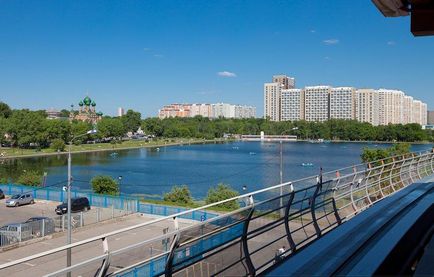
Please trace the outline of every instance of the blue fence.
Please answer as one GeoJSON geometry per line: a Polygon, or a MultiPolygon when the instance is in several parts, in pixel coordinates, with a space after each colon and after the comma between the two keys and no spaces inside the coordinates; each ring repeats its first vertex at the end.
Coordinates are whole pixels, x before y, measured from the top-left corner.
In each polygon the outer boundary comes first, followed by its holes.
{"type": "MultiPolygon", "coordinates": [[[[174,257],[174,263],[178,266],[187,266],[202,258],[202,254],[205,253],[211,249],[224,245],[242,236],[244,225],[244,221],[220,233],[212,235],[205,239],[200,240],[196,243],[188,247],[184,247],[176,250],[174,257]],[[195,257],[192,259],[189,257],[195,257]]],[[[136,277],[141,276],[150,277],[163,275],[165,272],[165,267],[167,260],[167,255],[152,260],[145,264],[135,267],[128,271],[117,275],[117,277],[136,277]]]]}
{"type": "MultiPolygon", "coordinates": [[[[148,214],[163,216],[167,216],[189,210],[190,209],[179,207],[175,207],[155,204],[141,203],[138,198],[122,196],[116,196],[104,195],[81,191],[71,190],[72,197],[86,197],[89,199],[90,205],[104,208],[113,207],[116,209],[127,210],[148,214]]],[[[26,193],[31,193],[35,199],[39,199],[62,202],[66,201],[68,193],[58,188],[34,188],[27,186],[15,184],[0,184],[0,188],[5,194],[10,195],[26,193]]],[[[180,217],[182,218],[200,221],[204,221],[210,218],[217,216],[217,214],[211,213],[204,211],[195,211],[180,217]]]]}

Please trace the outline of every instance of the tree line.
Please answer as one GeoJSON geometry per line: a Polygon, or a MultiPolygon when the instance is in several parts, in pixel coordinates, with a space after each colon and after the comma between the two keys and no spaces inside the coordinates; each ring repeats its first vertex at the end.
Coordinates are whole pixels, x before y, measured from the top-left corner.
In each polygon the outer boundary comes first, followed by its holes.
{"type": "MultiPolygon", "coordinates": [[[[154,118],[141,119],[141,114],[129,109],[123,117],[104,116],[97,125],[98,133],[94,135],[85,136],[73,142],[79,144],[91,140],[118,141],[128,132],[135,132],[140,127],[148,135],[165,138],[202,138],[209,139],[220,138],[227,134],[258,134],[262,131],[270,135],[278,135],[282,134],[295,135],[301,139],[315,139],[361,141],[392,141],[403,142],[434,141],[434,133],[430,130],[423,130],[419,124],[391,124],[383,126],[373,126],[368,123],[364,123],[353,120],[338,120],[334,119],[323,122],[294,121],[276,122],[260,118],[238,119],[227,119],[223,118],[211,119],[199,116],[192,118],[168,118],[164,119],[154,118]]],[[[45,111],[32,111],[27,109],[13,110],[6,104],[0,102],[0,143],[3,145],[7,144],[13,147],[26,148],[43,148],[52,147],[62,150],[62,146],[70,141],[72,137],[82,134],[95,127],[88,122],[63,120],[48,120],[45,111]]],[[[68,116],[68,111],[64,110],[61,114],[68,116]]]]}

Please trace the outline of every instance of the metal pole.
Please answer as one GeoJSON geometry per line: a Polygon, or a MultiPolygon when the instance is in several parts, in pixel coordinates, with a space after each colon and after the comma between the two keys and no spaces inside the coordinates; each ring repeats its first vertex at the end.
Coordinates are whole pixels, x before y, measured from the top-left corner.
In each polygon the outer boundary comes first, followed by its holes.
{"type": "MultiPolygon", "coordinates": [[[[69,143],[68,164],[68,173],[67,194],[67,244],[71,244],[72,239],[71,220],[71,151],[72,139],[69,143]]],[[[67,250],[67,267],[71,267],[71,250],[69,247],[67,250]]],[[[71,272],[67,272],[67,277],[71,277],[71,272]]]]}
{"type": "MultiPolygon", "coordinates": [[[[282,140],[280,140],[280,184],[284,183],[283,182],[283,149],[282,140]]],[[[280,190],[280,213],[282,217],[284,213],[282,209],[283,205],[283,201],[282,197],[283,193],[283,188],[281,185],[280,190]]]]}

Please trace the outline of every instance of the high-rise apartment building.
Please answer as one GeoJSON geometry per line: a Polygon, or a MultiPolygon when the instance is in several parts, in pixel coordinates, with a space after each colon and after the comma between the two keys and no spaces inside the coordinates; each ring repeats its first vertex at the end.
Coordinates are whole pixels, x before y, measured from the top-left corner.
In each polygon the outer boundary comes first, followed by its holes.
{"type": "Polygon", "coordinates": [[[332,119],[345,119],[350,120],[355,119],[355,88],[351,87],[338,87],[330,89],[329,118],[332,119]]]}
{"type": "Polygon", "coordinates": [[[403,99],[402,108],[402,123],[404,124],[413,123],[414,120],[412,114],[413,101],[414,101],[413,97],[405,95],[404,95],[403,99]]]}
{"type": "Polygon", "coordinates": [[[164,107],[158,111],[158,117],[162,119],[170,117],[191,117],[200,116],[210,118],[217,118],[221,117],[228,118],[254,118],[256,115],[256,108],[251,106],[234,105],[223,103],[219,103],[215,104],[173,104],[162,106],[164,107]]]}
{"type": "Polygon", "coordinates": [[[427,111],[427,124],[430,125],[434,125],[434,111],[427,111]]]}
{"type": "Polygon", "coordinates": [[[280,83],[282,89],[290,89],[295,88],[295,78],[289,77],[286,75],[274,75],[272,78],[272,82],[275,83],[280,83]]]}
{"type": "Polygon", "coordinates": [[[422,102],[421,111],[421,121],[420,125],[427,125],[427,104],[422,102]]]}
{"type": "Polygon", "coordinates": [[[305,121],[325,121],[329,119],[329,96],[331,88],[330,86],[308,86],[310,87],[305,87],[304,92],[305,105],[304,103],[305,110],[305,121]]]}
{"type": "Polygon", "coordinates": [[[264,86],[264,118],[268,118],[272,121],[280,121],[280,112],[281,90],[281,84],[276,82],[274,83],[265,83],[264,86]]]}
{"type": "Polygon", "coordinates": [[[200,116],[204,117],[208,117],[208,118],[212,116],[212,111],[211,104],[192,104],[190,110],[190,117],[200,116]]]}
{"type": "Polygon", "coordinates": [[[355,96],[355,120],[362,122],[367,122],[375,126],[379,125],[379,94],[377,90],[371,89],[357,89],[355,96]]]}
{"type": "Polygon", "coordinates": [[[403,112],[404,92],[397,90],[379,89],[379,108],[380,106],[379,115],[380,125],[386,125],[390,123],[394,124],[398,124],[403,122],[403,112]]]}
{"type": "Polygon", "coordinates": [[[281,89],[281,116],[280,121],[296,121],[304,119],[304,91],[301,89],[281,89]]]}
{"type": "Polygon", "coordinates": [[[120,117],[124,115],[125,115],[125,111],[124,108],[120,107],[119,107],[117,111],[117,116],[120,117]]]}

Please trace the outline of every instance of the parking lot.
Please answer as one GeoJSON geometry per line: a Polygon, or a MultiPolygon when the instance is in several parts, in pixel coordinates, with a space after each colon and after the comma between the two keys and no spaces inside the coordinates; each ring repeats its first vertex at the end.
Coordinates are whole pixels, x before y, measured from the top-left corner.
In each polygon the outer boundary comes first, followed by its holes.
{"type": "Polygon", "coordinates": [[[60,204],[59,202],[55,202],[42,200],[35,200],[35,204],[24,205],[17,207],[6,207],[5,201],[9,198],[4,199],[0,200],[0,227],[12,223],[19,223],[28,220],[29,218],[39,216],[53,217],[57,216],[54,210],[56,206],[60,204]]]}

